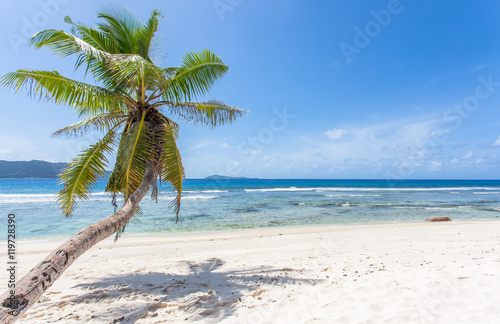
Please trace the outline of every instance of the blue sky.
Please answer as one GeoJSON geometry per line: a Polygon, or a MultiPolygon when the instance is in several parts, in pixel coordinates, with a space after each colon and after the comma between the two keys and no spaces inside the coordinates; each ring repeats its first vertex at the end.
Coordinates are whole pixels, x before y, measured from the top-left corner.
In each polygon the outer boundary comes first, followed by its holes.
{"type": "MultiPolygon", "coordinates": [[[[188,178],[200,178],[213,174],[269,178],[373,178],[500,179],[500,18],[500,2],[463,0],[339,1],[186,0],[156,1],[122,1],[145,20],[153,8],[161,8],[167,14],[161,23],[162,45],[156,62],[166,66],[177,66],[186,51],[208,48],[216,52],[232,70],[214,86],[209,96],[252,112],[231,126],[213,129],[181,124],[180,148],[188,178]]],[[[1,100],[0,160],[28,160],[69,161],[82,149],[98,138],[97,134],[74,140],[50,138],[53,131],[78,121],[70,108],[28,98],[24,93],[0,89],[1,100]]],[[[68,29],[62,18],[67,14],[74,20],[95,25],[95,11],[109,1],[41,0],[2,3],[0,26],[2,41],[0,74],[22,68],[57,70],[68,77],[81,78],[81,74],[73,72],[74,58],[58,59],[45,49],[35,50],[25,45],[27,38],[36,31],[49,28],[68,29]]]]}

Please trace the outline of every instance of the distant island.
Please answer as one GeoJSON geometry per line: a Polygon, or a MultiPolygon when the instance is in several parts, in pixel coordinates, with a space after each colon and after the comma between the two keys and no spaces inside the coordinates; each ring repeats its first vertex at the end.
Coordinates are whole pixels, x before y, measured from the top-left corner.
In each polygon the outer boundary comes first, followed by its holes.
{"type": "MultiPolygon", "coordinates": [[[[58,178],[60,173],[66,168],[68,164],[63,162],[55,163],[40,160],[24,161],[10,161],[0,160],[0,178],[58,178]]],[[[234,177],[219,175],[212,175],[204,178],[208,180],[254,180],[258,178],[238,177],[234,177]]],[[[107,171],[104,178],[109,177],[110,171],[107,171]]]]}
{"type": "Polygon", "coordinates": [[[44,161],[37,160],[27,161],[10,161],[0,160],[0,178],[57,178],[58,176],[67,165],[67,163],[52,163],[44,161]]]}
{"type": "Polygon", "coordinates": [[[211,180],[256,180],[257,178],[238,177],[234,177],[218,175],[212,175],[207,177],[204,179],[211,180]]]}
{"type": "MultiPolygon", "coordinates": [[[[8,161],[0,160],[0,178],[18,179],[27,178],[35,178],[39,179],[44,178],[58,178],[60,173],[69,165],[63,162],[53,163],[39,160],[25,161],[8,161]]],[[[237,177],[233,177],[214,174],[204,179],[209,180],[255,180],[258,178],[237,177]]],[[[110,171],[107,171],[104,177],[109,177],[110,171]]]]}

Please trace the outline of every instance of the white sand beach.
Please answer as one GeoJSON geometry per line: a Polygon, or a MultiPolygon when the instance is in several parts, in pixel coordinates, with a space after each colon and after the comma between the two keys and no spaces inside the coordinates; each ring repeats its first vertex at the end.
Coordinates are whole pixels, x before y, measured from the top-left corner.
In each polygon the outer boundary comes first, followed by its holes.
{"type": "MultiPolygon", "coordinates": [[[[366,225],[294,227],[198,233],[142,235],[125,235],[116,244],[111,237],[94,247],[73,264],[19,323],[181,323],[191,322],[212,323],[500,323],[500,221],[454,221],[443,223],[401,223],[366,225]]],[[[63,241],[18,243],[17,256],[21,276],[63,241]]],[[[6,271],[2,271],[0,282],[6,282],[6,271]]],[[[2,260],[6,259],[6,249],[2,248],[2,260]]]]}

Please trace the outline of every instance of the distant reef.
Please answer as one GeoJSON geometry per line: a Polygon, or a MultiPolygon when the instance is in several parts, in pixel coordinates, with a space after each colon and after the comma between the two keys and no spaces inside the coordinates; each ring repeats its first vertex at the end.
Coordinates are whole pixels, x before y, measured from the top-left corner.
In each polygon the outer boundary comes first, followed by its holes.
{"type": "Polygon", "coordinates": [[[57,178],[58,176],[67,165],[67,163],[52,163],[44,161],[37,160],[27,161],[8,161],[0,160],[0,178],[57,178]]]}
{"type": "Polygon", "coordinates": [[[218,175],[212,175],[207,177],[204,179],[213,180],[249,180],[247,179],[254,180],[258,178],[237,177],[234,177],[218,175]]]}

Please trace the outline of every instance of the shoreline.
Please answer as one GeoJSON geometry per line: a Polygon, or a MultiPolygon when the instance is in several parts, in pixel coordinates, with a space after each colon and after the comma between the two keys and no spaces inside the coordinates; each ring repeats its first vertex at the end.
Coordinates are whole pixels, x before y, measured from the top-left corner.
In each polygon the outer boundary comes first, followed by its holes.
{"type": "MultiPolygon", "coordinates": [[[[500,220],[475,220],[438,223],[419,222],[352,225],[300,226],[209,232],[122,236],[115,244],[112,237],[99,243],[76,261],[19,323],[110,323],[116,320],[125,323],[200,322],[205,323],[284,323],[291,322],[346,323],[382,322],[393,323],[462,322],[492,323],[500,317],[500,282],[494,279],[500,277],[500,220]]],[[[17,257],[21,277],[62,242],[47,242],[19,243],[17,257]]],[[[0,283],[5,282],[6,273],[0,272],[0,283]]]]}
{"type": "MultiPolygon", "coordinates": [[[[121,236],[120,240],[126,237],[140,236],[161,237],[167,235],[170,237],[183,236],[191,236],[215,233],[225,233],[229,234],[234,232],[236,233],[248,231],[270,230],[279,229],[286,231],[289,229],[308,229],[338,227],[340,228],[362,226],[379,226],[405,224],[412,225],[425,224],[429,222],[424,219],[422,220],[408,220],[392,221],[370,222],[337,223],[323,224],[314,224],[292,225],[276,226],[260,227],[244,228],[222,229],[218,230],[210,229],[202,231],[156,232],[129,232],[125,231],[121,236]]],[[[37,242],[58,241],[62,243],[77,233],[77,231],[70,235],[64,235],[40,237],[34,237],[15,241],[20,244],[28,244],[37,242]]],[[[446,222],[449,223],[485,222],[491,222],[500,221],[500,215],[495,218],[471,219],[452,219],[452,222],[446,222]]],[[[7,244],[4,242],[0,242],[0,246],[7,244]]]]}

